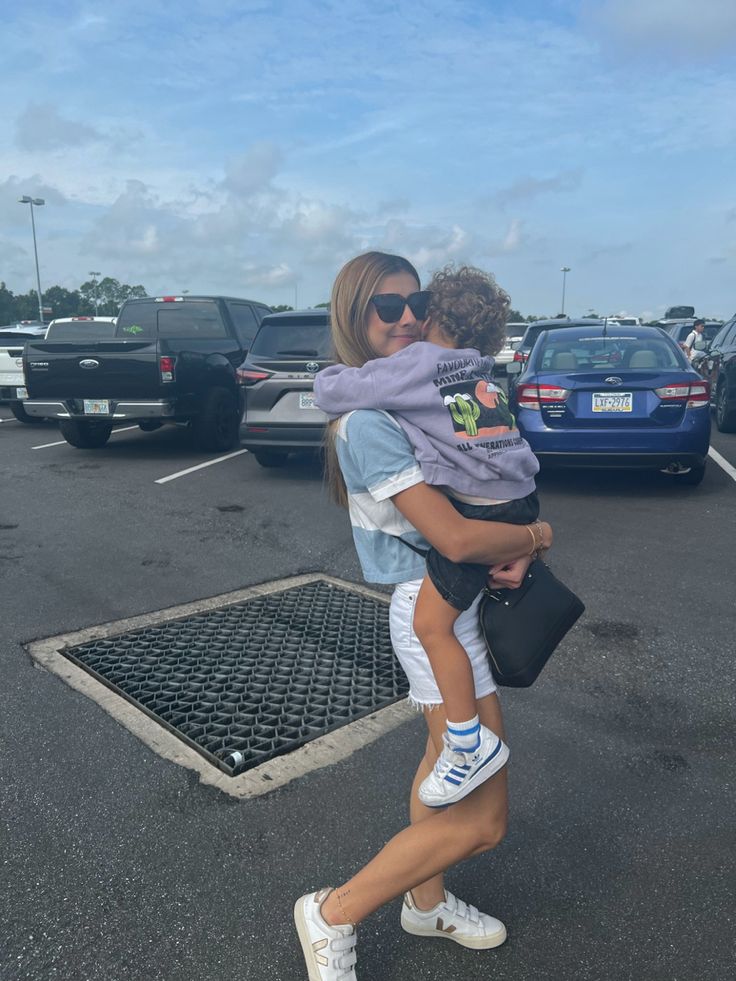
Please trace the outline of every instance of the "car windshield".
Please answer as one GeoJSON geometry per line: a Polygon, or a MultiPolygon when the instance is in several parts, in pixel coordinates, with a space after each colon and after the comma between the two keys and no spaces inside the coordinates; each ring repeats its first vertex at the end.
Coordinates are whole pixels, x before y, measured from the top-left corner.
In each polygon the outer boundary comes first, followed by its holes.
{"type": "Polygon", "coordinates": [[[250,355],[256,357],[275,358],[286,358],[290,357],[303,358],[330,359],[332,350],[330,330],[328,323],[304,323],[298,324],[286,322],[281,323],[264,321],[251,348],[250,355]]]}
{"type": "Polygon", "coordinates": [[[683,368],[680,353],[665,338],[610,335],[606,337],[549,338],[541,351],[538,370],[542,372],[609,370],[615,368],[619,370],[658,370],[683,368]]]}

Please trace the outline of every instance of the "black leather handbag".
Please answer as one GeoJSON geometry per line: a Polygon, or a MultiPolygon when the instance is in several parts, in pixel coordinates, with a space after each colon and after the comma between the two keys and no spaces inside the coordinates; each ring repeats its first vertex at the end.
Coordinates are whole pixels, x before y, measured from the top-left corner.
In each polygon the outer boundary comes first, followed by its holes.
{"type": "Polygon", "coordinates": [[[534,682],[554,650],[584,611],[584,604],[570,589],[557,579],[543,561],[537,559],[532,562],[522,585],[516,589],[484,589],[479,606],[480,626],[488,651],[493,677],[498,685],[510,687],[528,687],[534,682]]]}

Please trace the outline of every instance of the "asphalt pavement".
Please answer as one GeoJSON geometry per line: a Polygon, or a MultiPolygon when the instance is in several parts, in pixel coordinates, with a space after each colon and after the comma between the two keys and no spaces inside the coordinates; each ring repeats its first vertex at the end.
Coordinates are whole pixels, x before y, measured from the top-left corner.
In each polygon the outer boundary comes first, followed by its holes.
{"type": "MultiPolygon", "coordinates": [[[[297,895],[345,879],[405,823],[407,790],[425,738],[419,717],[348,757],[254,800],[238,800],[200,783],[191,771],[161,758],[92,701],[35,665],[24,646],[33,640],[158,610],[300,573],[317,572],[360,582],[346,516],[327,500],[316,461],[298,457],[284,470],[263,470],[247,452],[221,460],[192,451],[185,431],[171,428],[147,434],[123,426],[102,450],[80,451],[65,444],[53,424],[22,425],[0,405],[0,561],[2,612],[0,639],[0,979],[9,981],[298,981],[306,977],[290,915],[297,895]]],[[[502,694],[512,756],[510,833],[495,853],[466,862],[447,875],[451,891],[506,921],[510,939],[497,951],[479,952],[402,933],[397,899],[360,927],[358,976],[361,981],[488,981],[729,981],[734,975],[734,709],[736,486],[735,477],[712,461],[700,488],[681,487],[670,477],[615,473],[546,473],[538,480],[544,515],[556,528],[552,566],[584,599],[588,610],[532,689],[502,694]]],[[[736,436],[714,433],[713,447],[736,468],[736,436]]]]}

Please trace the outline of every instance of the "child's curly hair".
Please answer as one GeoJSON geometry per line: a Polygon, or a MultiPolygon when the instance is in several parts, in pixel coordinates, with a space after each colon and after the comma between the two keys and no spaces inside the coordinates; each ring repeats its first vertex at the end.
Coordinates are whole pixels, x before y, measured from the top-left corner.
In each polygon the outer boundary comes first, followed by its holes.
{"type": "Polygon", "coordinates": [[[450,338],[454,340],[458,347],[475,347],[483,354],[496,354],[503,346],[507,319],[510,306],[510,297],[496,282],[493,275],[471,266],[464,265],[457,268],[451,263],[434,273],[427,287],[432,293],[427,316],[450,338]]]}

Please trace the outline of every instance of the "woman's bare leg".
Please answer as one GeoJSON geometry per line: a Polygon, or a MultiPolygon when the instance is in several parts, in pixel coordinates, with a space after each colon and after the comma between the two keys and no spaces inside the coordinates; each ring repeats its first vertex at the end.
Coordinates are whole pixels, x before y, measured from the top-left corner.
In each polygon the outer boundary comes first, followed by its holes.
{"type": "Polygon", "coordinates": [[[443,599],[429,577],[425,577],[418,594],[414,613],[413,628],[427,655],[446,711],[446,718],[458,723],[472,719],[476,713],[476,703],[473,672],[467,653],[454,634],[455,623],[461,612],[443,599]]]}
{"type": "MultiPolygon", "coordinates": [[[[424,816],[415,808],[413,814],[417,820],[390,840],[384,848],[351,879],[328,896],[322,907],[322,914],[330,924],[345,923],[347,918],[356,924],[385,903],[411,889],[420,907],[436,894],[437,880],[446,869],[464,859],[495,847],[504,837],[507,819],[507,781],[505,767],[456,805],[424,816]],[[427,886],[427,897],[422,891],[427,886]]],[[[496,694],[477,700],[477,711],[484,724],[498,732],[504,730],[496,694]]],[[[433,747],[440,746],[445,726],[445,715],[441,707],[425,712],[433,747]]],[[[443,897],[441,893],[436,901],[429,903],[428,909],[443,897]]]]}

